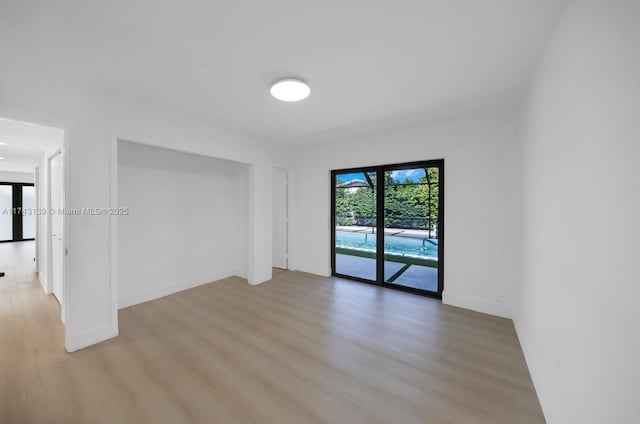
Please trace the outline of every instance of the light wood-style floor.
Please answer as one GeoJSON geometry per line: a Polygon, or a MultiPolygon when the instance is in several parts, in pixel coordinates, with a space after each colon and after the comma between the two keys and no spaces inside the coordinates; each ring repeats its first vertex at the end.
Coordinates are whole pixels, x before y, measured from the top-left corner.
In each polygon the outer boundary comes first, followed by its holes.
{"type": "Polygon", "coordinates": [[[0,280],[0,423],[13,423],[279,423],[538,423],[544,421],[511,321],[442,305],[435,300],[349,281],[314,276],[298,272],[279,272],[272,281],[253,288],[237,277],[219,281],[120,311],[120,337],[72,354],[63,353],[63,332],[56,299],[43,293],[26,257],[25,244],[19,248],[0,244],[0,266],[8,275],[0,280]]]}

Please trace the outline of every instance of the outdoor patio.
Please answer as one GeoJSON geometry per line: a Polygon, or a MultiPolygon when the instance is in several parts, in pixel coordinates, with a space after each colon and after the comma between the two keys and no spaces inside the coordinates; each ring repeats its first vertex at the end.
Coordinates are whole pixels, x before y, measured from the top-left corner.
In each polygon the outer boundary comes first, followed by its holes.
{"type": "MultiPolygon", "coordinates": [[[[437,292],[438,285],[437,276],[437,268],[433,268],[424,266],[390,261],[384,261],[384,267],[385,271],[383,279],[387,282],[408,287],[437,292]]],[[[374,281],[376,280],[376,259],[344,254],[336,254],[336,271],[340,274],[353,276],[374,281]]]]}

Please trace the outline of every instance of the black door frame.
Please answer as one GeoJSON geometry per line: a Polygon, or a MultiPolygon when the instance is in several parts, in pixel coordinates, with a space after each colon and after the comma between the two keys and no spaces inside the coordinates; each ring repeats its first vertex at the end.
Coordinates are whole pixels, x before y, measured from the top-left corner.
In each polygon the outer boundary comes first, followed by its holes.
{"type": "Polygon", "coordinates": [[[444,288],[444,207],[445,200],[444,175],[444,159],[429,160],[372,166],[331,170],[331,272],[333,276],[413,293],[425,296],[441,299],[444,288]],[[438,212],[438,291],[435,292],[384,282],[384,212],[385,180],[384,175],[385,171],[408,169],[414,168],[438,168],[439,175],[438,184],[439,193],[438,212]],[[350,173],[375,172],[377,176],[376,183],[376,281],[338,273],[336,271],[336,255],[335,236],[336,218],[335,214],[336,198],[336,175],[350,173]]]}
{"type": "Polygon", "coordinates": [[[32,238],[27,239],[23,238],[23,211],[22,213],[23,205],[23,186],[34,186],[34,183],[0,182],[0,185],[5,185],[12,186],[12,240],[0,240],[0,243],[5,243],[23,241],[32,241],[36,239],[32,238]]]}

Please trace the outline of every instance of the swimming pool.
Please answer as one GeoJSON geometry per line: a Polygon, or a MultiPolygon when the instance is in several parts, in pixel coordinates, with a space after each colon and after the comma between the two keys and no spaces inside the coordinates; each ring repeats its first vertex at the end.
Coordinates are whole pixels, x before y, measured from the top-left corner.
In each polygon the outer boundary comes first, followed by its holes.
{"type": "MultiPolygon", "coordinates": [[[[385,244],[384,249],[386,253],[438,259],[438,241],[435,239],[428,239],[392,236],[385,235],[385,244]]],[[[375,252],[376,248],[376,235],[369,233],[336,231],[336,247],[356,249],[375,252]]]]}

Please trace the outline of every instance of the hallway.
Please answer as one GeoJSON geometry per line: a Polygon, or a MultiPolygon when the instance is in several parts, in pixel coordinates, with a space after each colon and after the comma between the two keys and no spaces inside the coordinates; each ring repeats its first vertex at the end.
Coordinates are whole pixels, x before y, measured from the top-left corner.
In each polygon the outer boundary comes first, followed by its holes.
{"type": "Polygon", "coordinates": [[[40,407],[39,403],[32,403],[29,387],[33,387],[33,381],[42,381],[43,377],[41,371],[48,365],[67,359],[64,348],[64,327],[60,320],[60,307],[53,295],[46,295],[35,272],[34,254],[35,250],[35,241],[0,243],[0,271],[5,272],[5,277],[0,278],[0,373],[2,377],[0,387],[0,422],[11,422],[8,417],[19,416],[25,403],[31,407],[40,407]]]}

